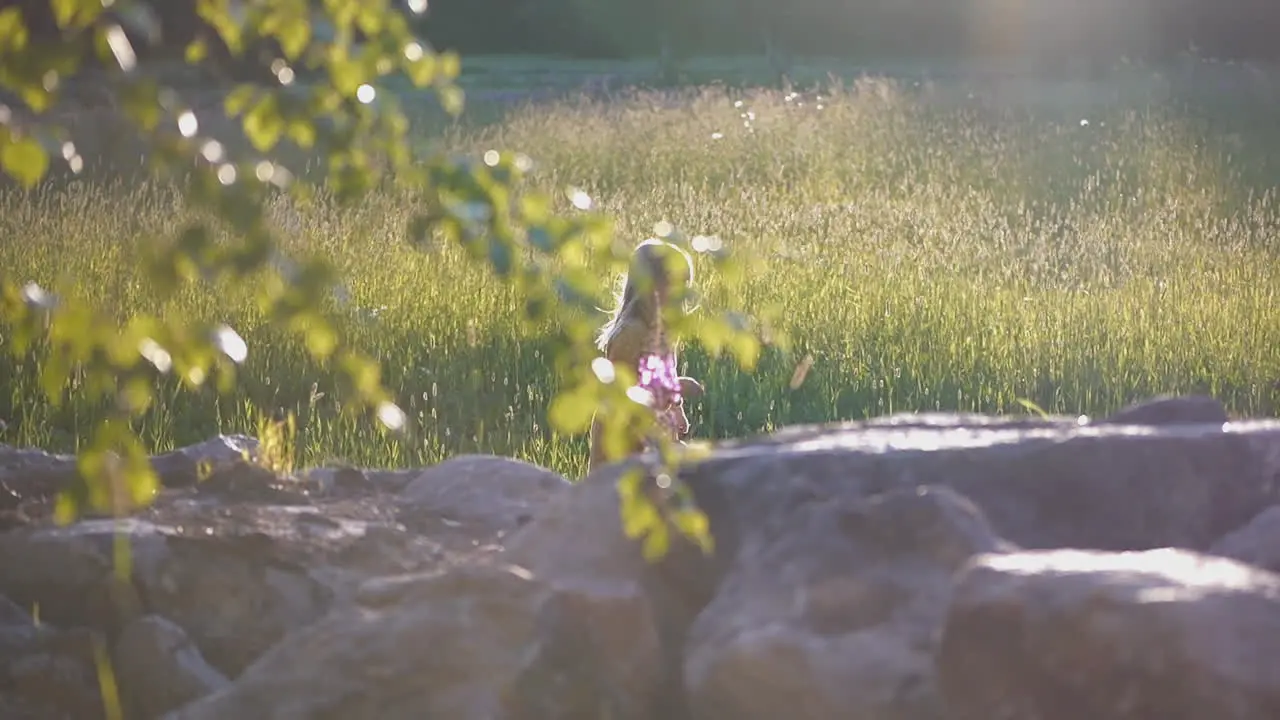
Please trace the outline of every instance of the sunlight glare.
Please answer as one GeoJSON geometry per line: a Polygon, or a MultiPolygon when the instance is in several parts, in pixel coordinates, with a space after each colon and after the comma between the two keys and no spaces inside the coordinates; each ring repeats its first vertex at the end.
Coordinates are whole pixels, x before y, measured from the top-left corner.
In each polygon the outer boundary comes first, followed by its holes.
{"type": "Polygon", "coordinates": [[[219,162],[223,156],[223,146],[216,140],[209,140],[203,146],[201,150],[202,156],[208,161],[212,163],[219,162]]]}
{"type": "Polygon", "coordinates": [[[78,174],[82,171],[84,162],[83,157],[79,155],[73,141],[65,141],[61,147],[61,153],[64,159],[68,164],[73,173],[78,174]]]}
{"type": "Polygon", "coordinates": [[[714,253],[720,251],[723,246],[723,241],[717,236],[696,235],[691,240],[691,246],[694,251],[700,253],[714,253]]]}
{"type": "Polygon", "coordinates": [[[109,27],[106,31],[106,37],[107,43],[121,69],[128,73],[136,67],[137,61],[135,53],[123,29],[117,24],[109,27]]]}
{"type": "Polygon", "coordinates": [[[271,63],[271,70],[281,85],[287,86],[292,84],[295,78],[295,73],[291,67],[282,59],[277,59],[271,63]]]}
{"type": "Polygon", "coordinates": [[[405,425],[407,419],[405,413],[394,403],[387,401],[383,401],[378,407],[377,414],[380,422],[389,429],[396,431],[401,430],[405,425]]]}
{"type": "Polygon", "coordinates": [[[50,309],[54,307],[56,303],[55,297],[46,291],[33,281],[24,286],[22,293],[23,298],[27,304],[44,309],[50,309]]]}
{"type": "Polygon", "coordinates": [[[591,366],[593,372],[600,381],[605,384],[610,384],[614,382],[616,378],[615,368],[612,362],[606,358],[602,357],[597,357],[592,361],[591,366]]]}
{"type": "Polygon", "coordinates": [[[592,206],[592,198],[584,191],[577,188],[571,188],[568,193],[571,203],[579,210],[588,211],[592,206]]]}
{"type": "Polygon", "coordinates": [[[247,345],[241,336],[229,326],[224,324],[215,329],[214,338],[215,345],[234,362],[238,364],[243,363],[247,356],[247,345]]]}
{"type": "Polygon", "coordinates": [[[156,368],[160,373],[167,373],[172,367],[172,358],[170,353],[161,346],[153,339],[148,337],[140,341],[138,349],[140,354],[156,368]]]}
{"type": "Polygon", "coordinates": [[[637,386],[632,386],[626,390],[627,397],[636,403],[646,407],[653,407],[655,398],[652,392],[644,388],[637,386]]]}
{"type": "Polygon", "coordinates": [[[194,136],[198,129],[198,121],[193,111],[187,110],[180,115],[177,122],[179,131],[184,137],[189,138],[194,136]]]}

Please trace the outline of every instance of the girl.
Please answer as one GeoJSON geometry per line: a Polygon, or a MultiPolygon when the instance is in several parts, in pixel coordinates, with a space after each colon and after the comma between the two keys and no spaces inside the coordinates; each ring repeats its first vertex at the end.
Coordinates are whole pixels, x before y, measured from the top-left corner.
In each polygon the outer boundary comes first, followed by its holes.
{"type": "MultiPolygon", "coordinates": [[[[704,389],[694,378],[676,375],[676,347],[668,338],[662,323],[661,310],[670,297],[687,300],[692,289],[694,272],[691,256],[676,245],[657,239],[643,241],[633,252],[618,304],[600,332],[597,345],[606,358],[614,363],[632,368],[638,374],[638,385],[653,394],[653,408],[659,420],[677,441],[689,432],[688,419],[683,410],[683,398],[700,396],[704,389]]],[[[601,421],[594,418],[590,432],[590,451],[588,473],[606,462],[601,421]]],[[[636,444],[631,452],[640,452],[644,447],[636,444]]]]}

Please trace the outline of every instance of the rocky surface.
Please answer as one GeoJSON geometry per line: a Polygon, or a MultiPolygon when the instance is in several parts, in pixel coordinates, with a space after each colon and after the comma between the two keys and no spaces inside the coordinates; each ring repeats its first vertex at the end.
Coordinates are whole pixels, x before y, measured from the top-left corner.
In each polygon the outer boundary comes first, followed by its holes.
{"type": "Polygon", "coordinates": [[[1228,534],[1212,545],[1209,550],[1213,554],[1238,560],[1274,572],[1280,573],[1280,504],[1265,509],[1244,526],[1228,534]]]}
{"type": "Polygon", "coordinates": [[[102,718],[97,666],[109,658],[128,718],[258,718],[706,719],[779,717],[926,720],[981,718],[1272,718],[1280,716],[1280,589],[1272,541],[1280,501],[1280,421],[1233,422],[1208,398],[1159,398],[1100,420],[924,414],[786,431],[724,444],[682,474],[709,518],[716,545],[710,556],[679,540],[657,563],[648,563],[620,528],[616,482],[629,463],[606,466],[576,484],[523,461],[471,455],[410,472],[324,467],[282,479],[252,464],[253,441],[223,437],[154,459],[164,488],[154,505],[122,521],[97,518],[58,528],[47,519],[51,497],[75,472],[71,458],[0,447],[0,487],[7,492],[0,542],[0,716],[102,718]],[[131,541],[127,575],[115,565],[117,533],[131,541]]]}
{"type": "Polygon", "coordinates": [[[1154,718],[1173,720],[1280,717],[1280,593],[1280,577],[1233,561],[1170,548],[1117,554],[1064,549],[977,557],[959,577],[938,658],[939,677],[953,718],[959,719],[1040,718],[1047,720],[1154,718]]]}

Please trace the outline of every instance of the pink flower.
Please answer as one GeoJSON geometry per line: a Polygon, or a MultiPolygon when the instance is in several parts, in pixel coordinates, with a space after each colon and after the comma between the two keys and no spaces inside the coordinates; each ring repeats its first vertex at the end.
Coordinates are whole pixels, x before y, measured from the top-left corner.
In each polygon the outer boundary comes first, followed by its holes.
{"type": "Polygon", "coordinates": [[[638,386],[653,396],[653,408],[658,411],[681,404],[682,398],[674,354],[665,354],[647,353],[640,358],[638,370],[638,386]]]}

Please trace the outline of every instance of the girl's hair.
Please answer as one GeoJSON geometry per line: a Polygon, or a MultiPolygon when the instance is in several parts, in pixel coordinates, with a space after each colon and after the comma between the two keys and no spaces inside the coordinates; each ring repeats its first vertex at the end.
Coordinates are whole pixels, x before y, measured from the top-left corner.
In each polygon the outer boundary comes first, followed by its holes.
{"type": "Polygon", "coordinates": [[[622,277],[622,287],[617,297],[615,307],[598,335],[597,346],[604,353],[621,328],[631,321],[640,320],[648,324],[656,322],[658,309],[654,302],[655,294],[660,287],[665,290],[675,288],[678,293],[685,294],[693,287],[694,269],[692,259],[685,250],[669,242],[651,238],[639,244],[632,253],[627,273],[622,277]],[[669,259],[675,252],[683,261],[678,269],[672,267],[677,264],[669,259]],[[642,293],[641,287],[647,281],[649,293],[642,293]],[[671,276],[674,268],[677,275],[671,276]]]}

